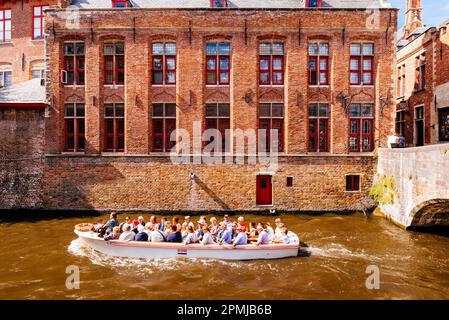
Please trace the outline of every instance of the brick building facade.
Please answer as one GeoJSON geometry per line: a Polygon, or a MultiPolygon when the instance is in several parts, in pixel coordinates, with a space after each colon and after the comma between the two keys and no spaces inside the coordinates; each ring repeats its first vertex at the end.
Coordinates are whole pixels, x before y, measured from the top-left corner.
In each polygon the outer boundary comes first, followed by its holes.
{"type": "Polygon", "coordinates": [[[397,62],[397,100],[396,133],[405,137],[408,146],[419,146],[449,141],[449,46],[449,38],[448,33],[449,19],[437,27],[424,27],[422,20],[421,1],[414,0],[407,2],[407,16],[404,36],[398,43],[397,62]]]}
{"type": "Polygon", "coordinates": [[[392,134],[394,119],[394,82],[392,76],[395,66],[395,41],[397,10],[377,0],[354,1],[349,7],[340,1],[266,1],[262,4],[255,1],[198,1],[188,3],[159,1],[72,1],[78,10],[51,9],[47,11],[46,60],[49,66],[47,77],[47,108],[45,120],[45,156],[42,207],[54,209],[128,209],[173,211],[180,210],[203,211],[211,210],[246,211],[273,209],[285,211],[335,211],[358,210],[367,206],[368,191],[376,169],[375,149],[386,144],[387,136],[392,134]],[[261,130],[278,134],[278,141],[257,136],[258,148],[279,149],[278,166],[275,170],[262,164],[240,163],[237,158],[250,159],[252,146],[249,142],[242,153],[238,147],[239,131],[261,130]],[[198,145],[204,130],[212,127],[230,135],[224,150],[231,162],[212,164],[196,162],[197,156],[211,139],[207,137],[198,145]],[[183,142],[184,136],[177,132],[175,141],[169,141],[174,129],[184,129],[189,135],[187,164],[173,163],[169,151],[176,142],[183,142]],[[194,123],[202,130],[195,130],[194,123]]]}

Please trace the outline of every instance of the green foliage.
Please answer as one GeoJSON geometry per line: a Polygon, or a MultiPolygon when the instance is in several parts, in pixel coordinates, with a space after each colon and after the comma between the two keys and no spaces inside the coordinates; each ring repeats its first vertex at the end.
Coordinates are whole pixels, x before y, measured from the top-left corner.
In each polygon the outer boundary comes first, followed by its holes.
{"type": "Polygon", "coordinates": [[[375,183],[371,186],[369,194],[371,198],[381,205],[385,205],[394,204],[395,196],[399,195],[398,194],[395,186],[395,182],[394,177],[388,177],[385,175],[378,175],[375,183]]]}

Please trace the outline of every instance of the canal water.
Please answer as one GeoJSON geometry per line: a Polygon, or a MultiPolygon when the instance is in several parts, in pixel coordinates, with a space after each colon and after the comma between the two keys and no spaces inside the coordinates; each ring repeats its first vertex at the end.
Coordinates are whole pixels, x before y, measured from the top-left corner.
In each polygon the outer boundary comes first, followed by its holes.
{"type": "MultiPolygon", "coordinates": [[[[282,216],[283,220],[291,230],[297,233],[308,246],[300,257],[271,261],[228,262],[211,260],[189,260],[185,258],[169,260],[146,260],[113,258],[94,252],[82,245],[73,232],[73,225],[82,222],[94,222],[98,217],[57,218],[38,220],[0,222],[0,299],[449,299],[449,238],[444,236],[408,232],[393,225],[381,217],[360,215],[345,216],[282,216]],[[366,289],[367,266],[378,266],[380,273],[380,290],[366,289]],[[80,271],[80,289],[66,289],[67,266],[78,266],[80,271]]],[[[248,221],[274,221],[269,217],[247,216],[248,221]]]]}

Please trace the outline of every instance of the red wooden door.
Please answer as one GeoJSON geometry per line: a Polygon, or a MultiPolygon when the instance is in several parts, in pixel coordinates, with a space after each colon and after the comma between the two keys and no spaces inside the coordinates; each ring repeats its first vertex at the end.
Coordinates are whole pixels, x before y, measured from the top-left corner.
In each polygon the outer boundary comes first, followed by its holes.
{"type": "Polygon", "coordinates": [[[256,198],[257,205],[271,205],[272,203],[272,183],[271,178],[273,178],[269,175],[258,175],[257,178],[257,187],[256,198]]]}

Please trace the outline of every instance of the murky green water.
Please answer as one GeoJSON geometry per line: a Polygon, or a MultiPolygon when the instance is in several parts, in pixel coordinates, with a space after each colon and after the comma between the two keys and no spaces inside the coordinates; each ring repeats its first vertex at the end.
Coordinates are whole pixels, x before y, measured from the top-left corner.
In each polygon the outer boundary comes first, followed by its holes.
{"type": "MultiPolygon", "coordinates": [[[[23,222],[0,222],[0,299],[449,299],[449,238],[442,236],[407,232],[378,217],[367,217],[363,215],[341,216],[282,216],[289,229],[301,235],[301,240],[309,245],[309,256],[270,261],[229,262],[210,260],[189,260],[185,258],[169,260],[137,260],[107,257],[82,245],[73,232],[73,226],[79,222],[93,221],[98,218],[70,218],[23,222]],[[365,287],[366,267],[376,265],[380,270],[380,290],[370,290],[365,287]],[[66,288],[66,268],[70,265],[80,266],[80,289],[70,290],[66,288]]],[[[249,221],[273,221],[268,217],[246,216],[249,221]]]]}

